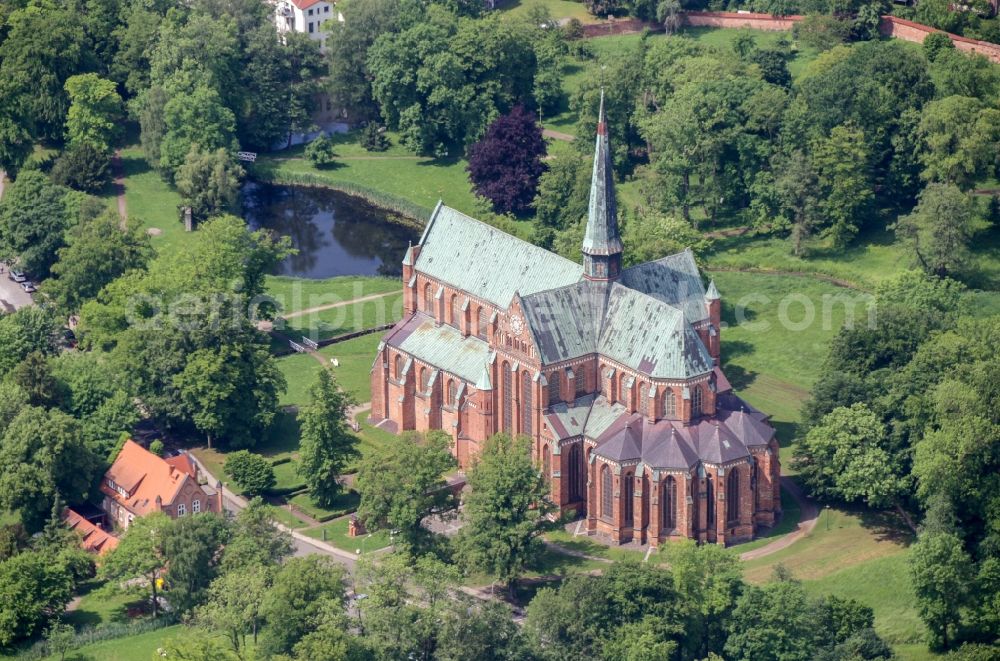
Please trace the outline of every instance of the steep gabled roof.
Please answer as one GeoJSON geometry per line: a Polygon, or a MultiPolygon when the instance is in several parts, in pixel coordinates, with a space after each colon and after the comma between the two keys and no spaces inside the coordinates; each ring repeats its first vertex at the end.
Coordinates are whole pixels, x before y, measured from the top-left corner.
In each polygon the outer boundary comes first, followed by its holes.
{"type": "Polygon", "coordinates": [[[595,352],[602,327],[609,288],[607,283],[584,280],[568,286],[536,293],[522,298],[522,308],[528,325],[532,332],[543,363],[549,364],[595,352]]]}
{"type": "Polygon", "coordinates": [[[118,501],[131,511],[140,516],[155,510],[157,496],[165,507],[170,505],[186,481],[196,479],[196,473],[190,472],[187,467],[194,468],[190,462],[176,462],[176,467],[131,440],[127,440],[112,465],[105,474],[105,480],[101,485],[102,492],[118,501]],[[123,496],[106,485],[109,479],[128,493],[123,496]]]}
{"type": "Polygon", "coordinates": [[[421,240],[421,248],[415,264],[415,270],[503,308],[508,305],[516,292],[526,295],[575,283],[581,279],[583,267],[554,253],[524,241],[439,203],[429,221],[421,240]]]}
{"type": "Polygon", "coordinates": [[[628,287],[647,294],[683,311],[686,319],[691,324],[707,319],[708,314],[705,304],[705,291],[698,268],[692,253],[688,250],[653,261],[631,267],[623,270],[619,282],[628,287]]]}
{"type": "Polygon", "coordinates": [[[62,520],[69,528],[81,536],[81,546],[84,550],[101,555],[113,550],[118,544],[118,539],[106,531],[100,528],[72,509],[66,508],[62,514],[62,520]]]}
{"type": "Polygon", "coordinates": [[[646,294],[615,284],[610,293],[607,312],[598,345],[598,352],[651,378],[687,378],[703,374],[712,370],[713,360],[698,335],[685,320],[683,314],[676,308],[646,294]]]}
{"type": "Polygon", "coordinates": [[[434,319],[419,311],[389,333],[383,341],[422,361],[453,374],[470,383],[478,383],[483,374],[484,365],[488,363],[492,351],[486,342],[474,336],[464,337],[460,331],[446,324],[436,324],[434,319]]]}

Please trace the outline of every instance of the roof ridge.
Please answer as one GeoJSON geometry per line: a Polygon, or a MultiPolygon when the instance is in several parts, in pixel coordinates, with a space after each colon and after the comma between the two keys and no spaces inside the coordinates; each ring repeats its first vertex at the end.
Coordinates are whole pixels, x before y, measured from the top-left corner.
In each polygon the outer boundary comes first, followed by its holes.
{"type": "MultiPolygon", "coordinates": [[[[690,248],[685,248],[684,250],[674,253],[668,254],[654,260],[652,260],[633,265],[622,269],[622,274],[629,271],[633,270],[652,264],[656,264],[668,259],[683,255],[692,255],[690,248]]],[[[697,269],[697,264],[692,257],[692,261],[697,269]]],[[[700,269],[698,269],[698,270],[700,274],[700,269]]]]}
{"type": "MultiPolygon", "coordinates": [[[[431,218],[436,218],[440,209],[452,212],[489,230],[501,234],[522,244],[535,252],[543,253],[557,258],[565,262],[569,265],[580,267],[580,264],[564,257],[555,252],[534,244],[495,226],[475,218],[456,209],[439,202],[431,218]]],[[[425,239],[429,233],[433,222],[429,222],[424,234],[421,239],[420,245],[423,245],[425,239]]]]}

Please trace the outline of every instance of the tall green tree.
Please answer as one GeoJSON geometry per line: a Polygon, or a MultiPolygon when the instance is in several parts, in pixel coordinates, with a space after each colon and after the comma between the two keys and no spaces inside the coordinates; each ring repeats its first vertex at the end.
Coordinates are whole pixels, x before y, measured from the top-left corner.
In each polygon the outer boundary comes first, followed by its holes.
{"type": "Polygon", "coordinates": [[[341,492],[340,477],[344,472],[348,461],[360,455],[356,448],[357,438],[348,430],[347,420],[353,399],[339,387],[330,371],[321,368],[317,380],[309,389],[309,403],[299,411],[301,431],[299,474],[306,480],[312,498],[322,506],[330,507],[341,492]]]}
{"type": "Polygon", "coordinates": [[[55,354],[58,348],[62,326],[53,311],[34,306],[19,309],[13,313],[0,316],[0,375],[7,373],[31,353],[38,352],[45,354],[55,354]]]}
{"type": "Polygon", "coordinates": [[[0,645],[6,648],[41,631],[53,614],[62,612],[71,599],[74,585],[73,577],[66,567],[54,562],[52,557],[47,553],[24,552],[0,563],[0,594],[3,598],[0,602],[0,645]]]}
{"type": "Polygon", "coordinates": [[[403,542],[410,547],[419,547],[429,534],[422,526],[423,520],[430,515],[447,512],[455,508],[455,499],[444,478],[444,474],[456,464],[449,448],[451,441],[447,435],[438,431],[430,431],[424,435],[408,434],[363,459],[356,476],[355,487],[360,496],[358,515],[371,530],[399,530],[403,542]]]}
{"type": "Polygon", "coordinates": [[[923,109],[918,134],[923,144],[920,160],[924,166],[923,179],[952,184],[964,191],[971,189],[979,181],[990,175],[996,167],[996,154],[1000,148],[1000,109],[991,108],[977,99],[960,96],[951,96],[932,101],[923,109]]]}
{"type": "Polygon", "coordinates": [[[274,487],[276,480],[273,467],[270,461],[261,455],[252,453],[246,450],[240,450],[227,455],[224,470],[226,475],[232,478],[236,485],[248,496],[255,497],[274,487]]]}
{"type": "Polygon", "coordinates": [[[959,538],[949,533],[923,534],[911,550],[911,576],[915,592],[918,611],[930,630],[933,645],[947,650],[957,636],[962,620],[962,614],[970,594],[970,587],[973,577],[973,565],[959,538]]]}
{"type": "Polygon", "coordinates": [[[499,434],[487,439],[468,474],[468,484],[471,490],[464,500],[464,524],[457,542],[460,553],[472,569],[488,572],[510,589],[527,564],[537,558],[542,549],[539,537],[549,526],[547,517],[555,508],[548,499],[549,485],[533,464],[528,440],[499,434]]]}
{"type": "Polygon", "coordinates": [[[796,449],[795,463],[812,493],[822,498],[841,499],[850,502],[861,500],[874,509],[897,504],[902,496],[910,491],[904,461],[893,453],[889,443],[887,431],[878,416],[861,402],[848,407],[836,408],[811,429],[796,449]]]}
{"type": "Polygon", "coordinates": [[[826,229],[837,248],[843,249],[852,241],[871,214],[871,207],[874,197],[874,186],[868,175],[870,158],[864,132],[852,125],[834,127],[828,137],[813,144],[811,151],[811,160],[816,175],[820,198],[820,207],[826,229]]]}
{"type": "Polygon", "coordinates": [[[101,289],[127,271],[145,268],[154,253],[149,240],[140,223],[134,220],[123,221],[116,213],[110,211],[89,222],[80,223],[70,229],[66,237],[67,245],[58,250],[58,259],[51,269],[53,277],[43,283],[42,289],[63,312],[77,313],[84,302],[97,296],[101,289]]]}
{"type": "Polygon", "coordinates": [[[74,75],[66,80],[65,87],[70,103],[66,120],[66,135],[70,145],[89,145],[100,151],[109,152],[121,128],[122,102],[114,82],[104,79],[92,73],[74,75]]]}
{"type": "Polygon", "coordinates": [[[58,496],[64,502],[80,502],[86,499],[94,478],[102,467],[100,461],[84,442],[80,423],[61,411],[28,406],[22,409],[10,423],[0,440],[0,458],[7,467],[0,476],[0,505],[9,511],[19,511],[22,520],[28,530],[39,531],[51,512],[53,500],[58,496]]]}
{"type": "Polygon", "coordinates": [[[0,203],[0,257],[13,262],[34,276],[44,278],[55,261],[58,249],[63,245],[63,235],[70,223],[70,217],[65,200],[65,190],[51,183],[46,175],[36,170],[21,173],[16,182],[7,188],[0,203]]]}
{"type": "Polygon", "coordinates": [[[915,263],[927,273],[942,276],[959,273],[969,268],[971,260],[970,246],[973,236],[973,224],[978,212],[974,199],[952,184],[931,183],[920,193],[918,204],[910,214],[899,218],[894,227],[896,234],[904,243],[914,258],[915,263]]]}
{"type": "Polygon", "coordinates": [[[162,542],[163,559],[167,568],[167,578],[170,588],[170,603],[178,612],[187,613],[204,600],[209,586],[219,573],[222,551],[230,533],[228,520],[214,513],[206,512],[183,517],[174,521],[162,542]]]}
{"type": "Polygon", "coordinates": [[[263,601],[261,612],[267,624],[267,628],[259,649],[270,654],[289,653],[304,636],[315,628],[322,613],[330,602],[341,604],[345,597],[344,574],[342,567],[326,556],[313,555],[288,560],[276,574],[274,580],[263,601]]]}
{"type": "Polygon", "coordinates": [[[120,537],[117,547],[106,555],[101,566],[101,575],[107,578],[117,580],[144,579],[150,591],[153,618],[159,614],[159,601],[158,580],[162,575],[165,564],[163,546],[172,529],[172,520],[163,512],[156,512],[133,520],[126,532],[120,537]]]}
{"type": "Polygon", "coordinates": [[[196,618],[200,624],[225,636],[233,652],[239,656],[247,647],[246,635],[250,634],[255,645],[257,642],[259,628],[262,622],[261,612],[265,595],[271,584],[271,574],[267,567],[253,566],[232,570],[217,577],[210,586],[205,603],[197,609],[196,618]]]}
{"type": "Polygon", "coordinates": [[[252,567],[275,567],[292,554],[293,548],[291,535],[277,527],[272,507],[258,497],[250,500],[245,508],[239,512],[233,523],[231,536],[224,550],[222,561],[223,572],[228,572],[252,567]]]}
{"type": "Polygon", "coordinates": [[[185,205],[191,207],[193,219],[200,222],[224,213],[235,212],[239,196],[239,184],[244,172],[235,162],[235,155],[227,153],[225,149],[219,149],[210,153],[201,152],[193,145],[184,162],[177,170],[175,177],[175,183],[185,205]]]}

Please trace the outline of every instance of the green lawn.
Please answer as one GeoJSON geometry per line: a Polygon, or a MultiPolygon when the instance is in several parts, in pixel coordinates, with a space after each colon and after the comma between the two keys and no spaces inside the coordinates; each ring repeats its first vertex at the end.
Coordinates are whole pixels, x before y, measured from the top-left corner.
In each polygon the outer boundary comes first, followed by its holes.
{"type": "Polygon", "coordinates": [[[266,276],[265,292],[280,304],[280,314],[287,314],[310,308],[348,301],[377,294],[393,292],[401,290],[401,282],[399,278],[391,278],[360,276],[343,276],[326,279],[312,279],[283,276],[266,276]]]}
{"type": "Polygon", "coordinates": [[[193,241],[196,234],[185,232],[184,227],[179,218],[178,206],[182,203],[179,194],[149,167],[137,146],[122,150],[121,157],[124,176],[127,212],[129,217],[141,221],[142,226],[148,231],[152,230],[151,243],[160,252],[170,252],[182,249],[193,241]]]}
{"type": "MultiPolygon", "coordinates": [[[[140,634],[86,645],[71,652],[66,657],[67,661],[89,661],[93,660],[108,661],[148,661],[156,657],[156,650],[164,644],[167,640],[185,635],[190,629],[182,625],[175,625],[140,634]]],[[[45,661],[56,661],[59,657],[51,656],[45,661]]]]}
{"type": "MultiPolygon", "coordinates": [[[[335,168],[319,170],[306,160],[294,157],[288,158],[284,151],[258,157],[257,171],[273,170],[280,173],[299,174],[325,182],[334,187],[338,185],[357,186],[371,189],[420,207],[429,213],[440,199],[450,206],[475,217],[484,215],[488,207],[472,193],[464,159],[457,157],[438,159],[427,157],[411,158],[412,153],[407,156],[389,156],[377,154],[339,160],[335,168]]],[[[356,142],[358,134],[350,134],[356,142]]]]}
{"type": "Polygon", "coordinates": [[[277,363],[280,370],[285,377],[287,384],[287,391],[279,398],[279,404],[283,406],[293,405],[297,406],[305,404],[308,400],[308,389],[317,379],[318,370],[322,369],[322,365],[311,355],[306,353],[294,353],[277,359],[277,363]]]}
{"type": "Polygon", "coordinates": [[[341,387],[350,394],[360,403],[371,401],[370,372],[375,358],[378,345],[385,333],[377,332],[324,347],[318,353],[328,360],[335,357],[339,362],[339,367],[331,367],[336,378],[341,387]]]}
{"type": "Polygon", "coordinates": [[[355,554],[359,549],[365,554],[387,547],[391,544],[388,531],[378,531],[359,537],[349,537],[347,533],[349,517],[341,517],[323,525],[305,530],[304,534],[315,539],[323,540],[338,548],[355,554]]]}
{"type": "Polygon", "coordinates": [[[506,0],[497,4],[497,9],[507,12],[513,16],[525,16],[530,11],[536,8],[543,8],[547,10],[551,18],[557,20],[563,18],[576,19],[585,24],[598,22],[600,19],[591,14],[583,3],[570,0],[506,0]]]}
{"type": "MultiPolygon", "coordinates": [[[[645,551],[638,551],[599,543],[585,535],[575,536],[563,529],[559,529],[545,534],[545,539],[555,543],[564,548],[582,553],[595,557],[618,561],[642,561],[645,555],[645,551]]],[[[656,561],[656,553],[649,558],[651,562],[656,561]]]]}
{"type": "Polygon", "coordinates": [[[315,341],[319,341],[353,332],[394,323],[402,317],[403,309],[403,292],[393,292],[372,300],[355,302],[338,307],[305,314],[287,320],[281,332],[293,338],[305,336],[315,341]]]}
{"type": "MultiPolygon", "coordinates": [[[[799,420],[799,410],[826,357],[829,342],[843,324],[847,307],[842,301],[847,297],[858,297],[859,293],[811,278],[750,273],[715,272],[708,274],[715,279],[723,300],[722,365],[734,389],[753,405],[770,414],[783,446],[792,440],[799,420]],[[811,323],[806,323],[811,308],[813,318],[811,323]]],[[[865,299],[859,299],[855,305],[855,317],[858,322],[868,319],[865,299]]]]}
{"type": "Polygon", "coordinates": [[[113,622],[125,622],[129,619],[127,615],[129,608],[141,609],[148,599],[146,590],[120,590],[113,583],[104,583],[96,579],[91,579],[83,584],[78,593],[80,600],[76,608],[64,614],[62,618],[64,622],[72,625],[78,629],[88,626],[92,627],[113,622]]]}
{"type": "Polygon", "coordinates": [[[801,509],[798,503],[786,490],[782,488],[781,493],[782,518],[772,529],[767,529],[756,539],[733,547],[734,551],[740,554],[765,546],[779,537],[792,532],[796,529],[801,519],[801,509]]]}
{"type": "Polygon", "coordinates": [[[352,490],[348,492],[340,494],[332,507],[324,508],[315,503],[307,493],[294,496],[289,500],[304,513],[308,516],[321,521],[328,520],[353,512],[358,508],[359,500],[358,493],[352,490]]]}
{"type": "Polygon", "coordinates": [[[309,524],[285,506],[274,506],[272,509],[272,514],[277,521],[289,528],[296,529],[304,528],[309,524]]]}

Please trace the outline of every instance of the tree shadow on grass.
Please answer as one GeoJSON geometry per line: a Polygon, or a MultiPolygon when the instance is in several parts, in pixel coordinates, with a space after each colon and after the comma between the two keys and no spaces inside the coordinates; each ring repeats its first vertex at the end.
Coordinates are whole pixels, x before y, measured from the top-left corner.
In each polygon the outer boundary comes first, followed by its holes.
{"type": "Polygon", "coordinates": [[[861,508],[856,511],[860,519],[862,527],[869,529],[878,541],[889,541],[904,546],[908,546],[915,541],[915,536],[897,511],[893,510],[873,510],[861,508]]]}
{"type": "Polygon", "coordinates": [[[122,171],[125,178],[141,175],[151,171],[152,169],[144,158],[140,156],[133,156],[123,155],[121,158],[122,171]]]}

